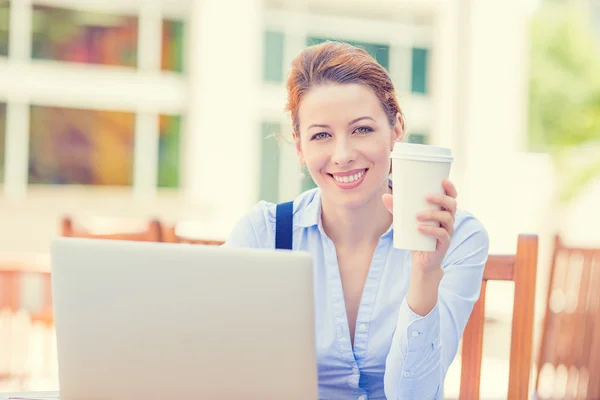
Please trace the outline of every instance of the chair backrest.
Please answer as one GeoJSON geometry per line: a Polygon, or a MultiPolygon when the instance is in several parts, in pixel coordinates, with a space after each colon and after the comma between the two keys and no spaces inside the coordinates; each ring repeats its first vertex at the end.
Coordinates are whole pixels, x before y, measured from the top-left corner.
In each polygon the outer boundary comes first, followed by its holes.
{"type": "Polygon", "coordinates": [[[27,270],[17,265],[2,265],[0,268],[0,311],[7,311],[13,314],[22,311],[26,312],[32,322],[41,322],[47,325],[52,325],[54,320],[53,316],[51,292],[51,276],[50,271],[43,271],[27,270]],[[32,286],[39,289],[39,291],[32,293],[23,293],[23,289],[32,286]],[[26,297],[29,295],[34,297],[38,300],[32,303],[32,301],[26,297]]]}
{"type": "Polygon", "coordinates": [[[225,243],[224,242],[224,241],[219,240],[201,239],[191,239],[179,237],[178,236],[177,243],[197,244],[202,245],[220,246],[225,243]]]}
{"type": "Polygon", "coordinates": [[[565,398],[582,399],[600,399],[600,249],[567,247],[557,234],[554,240],[554,249],[552,259],[544,319],[537,362],[535,390],[538,396],[542,384],[549,383],[556,391],[565,393],[565,398]],[[561,368],[567,374],[566,379],[556,378],[556,373],[561,368]],[[563,388],[555,387],[557,381],[564,384],[563,388]]]}
{"type": "Polygon", "coordinates": [[[209,238],[203,238],[200,236],[208,234],[202,230],[195,229],[202,225],[195,221],[183,221],[176,224],[163,228],[163,237],[165,242],[193,244],[219,246],[225,242],[219,239],[209,238]],[[185,233],[180,233],[180,231],[185,233]]]}
{"type": "Polygon", "coordinates": [[[33,266],[28,262],[4,259],[0,260],[0,383],[17,383],[17,388],[24,385],[33,375],[39,372],[40,365],[44,371],[49,371],[48,366],[52,369],[53,339],[53,327],[54,323],[51,294],[51,277],[49,268],[33,266]],[[36,362],[35,365],[30,364],[31,356],[34,351],[36,360],[42,360],[41,365],[36,362]],[[44,345],[40,348],[34,345],[40,343],[33,337],[40,338],[40,333],[44,340],[44,345]]]}
{"type": "Polygon", "coordinates": [[[483,348],[483,340],[486,286],[488,281],[514,281],[514,301],[511,332],[510,365],[508,391],[508,399],[527,399],[528,395],[531,369],[534,316],[534,307],[538,253],[538,237],[534,235],[519,235],[516,254],[512,255],[490,255],[485,267],[480,297],[476,303],[463,335],[461,378],[459,399],[478,400],[480,395],[480,383],[483,348]]]}
{"type": "Polygon", "coordinates": [[[76,225],[73,221],[71,217],[65,216],[61,222],[61,235],[65,237],[92,238],[101,239],[124,240],[138,241],[155,242],[159,242],[163,241],[162,236],[163,235],[161,223],[156,219],[150,220],[144,228],[140,230],[126,231],[127,230],[119,231],[119,228],[115,228],[115,231],[96,232],[76,225]]]}

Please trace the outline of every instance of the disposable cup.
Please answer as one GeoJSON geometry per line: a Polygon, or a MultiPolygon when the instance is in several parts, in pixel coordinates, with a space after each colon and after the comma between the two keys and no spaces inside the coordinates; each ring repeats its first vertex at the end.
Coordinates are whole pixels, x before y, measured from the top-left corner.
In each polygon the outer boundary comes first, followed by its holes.
{"type": "Polygon", "coordinates": [[[437,239],[418,230],[419,224],[426,224],[439,227],[439,223],[417,221],[417,214],[428,209],[440,208],[426,201],[426,196],[444,192],[442,182],[449,177],[452,162],[454,161],[451,150],[447,148],[421,144],[397,142],[391,154],[392,164],[393,198],[393,236],[395,248],[417,251],[436,251],[437,239]]]}

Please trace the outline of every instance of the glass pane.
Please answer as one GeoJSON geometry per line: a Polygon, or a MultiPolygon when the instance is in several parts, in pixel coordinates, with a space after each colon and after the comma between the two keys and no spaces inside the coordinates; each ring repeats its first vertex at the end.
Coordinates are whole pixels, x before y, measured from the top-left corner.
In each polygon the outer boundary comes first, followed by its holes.
{"type": "Polygon", "coordinates": [[[0,56],[8,56],[9,39],[9,2],[4,0],[0,0],[0,56]]]}
{"type": "Polygon", "coordinates": [[[180,150],[180,143],[181,123],[182,117],[178,115],[161,115],[159,118],[159,147],[158,170],[158,186],[166,188],[177,188],[179,184],[180,150]]]}
{"type": "Polygon", "coordinates": [[[378,63],[385,68],[389,70],[389,59],[390,55],[389,53],[390,49],[389,45],[380,44],[363,42],[355,41],[343,40],[334,38],[312,37],[307,37],[307,44],[308,46],[321,43],[328,40],[333,41],[339,41],[347,43],[362,48],[375,58],[378,63]]]}
{"type": "Polygon", "coordinates": [[[6,103],[0,103],[0,182],[4,182],[5,158],[5,144],[6,122],[6,103]]]}
{"type": "Polygon", "coordinates": [[[312,189],[317,187],[317,186],[308,172],[308,171],[305,170],[305,174],[306,176],[302,181],[302,191],[304,191],[312,189]]]}
{"type": "Polygon", "coordinates": [[[591,4],[592,11],[591,9],[592,28],[595,30],[596,37],[596,40],[600,42],[600,2],[596,1],[595,3],[591,4]]]}
{"type": "Polygon", "coordinates": [[[273,202],[277,202],[279,198],[279,166],[280,154],[277,135],[281,133],[281,124],[272,122],[263,122],[261,128],[261,159],[260,186],[260,200],[273,202]]]}
{"type": "Polygon", "coordinates": [[[121,186],[132,184],[135,117],[133,113],[74,109],[53,107],[31,106],[29,183],[56,184],[109,185],[121,186]]]}
{"type": "Polygon", "coordinates": [[[428,144],[428,139],[427,135],[419,133],[414,133],[408,135],[407,141],[410,143],[424,144],[428,144]]]}
{"type": "Polygon", "coordinates": [[[177,20],[163,20],[163,35],[162,50],[161,69],[164,71],[183,72],[183,60],[184,38],[184,32],[185,26],[183,21],[177,20]]]}
{"type": "Polygon", "coordinates": [[[263,77],[264,81],[269,82],[278,83],[283,81],[283,64],[284,42],[284,35],[280,32],[265,31],[265,44],[263,66],[263,77]]]}
{"type": "Polygon", "coordinates": [[[88,12],[38,5],[34,5],[33,12],[33,32],[32,55],[33,59],[44,59],[92,64],[114,65],[132,67],[137,66],[137,38],[138,24],[137,17],[94,12],[88,12]]]}
{"type": "Polygon", "coordinates": [[[428,49],[414,48],[412,50],[412,82],[411,89],[413,93],[420,93],[424,94],[427,93],[427,73],[428,49]]]}

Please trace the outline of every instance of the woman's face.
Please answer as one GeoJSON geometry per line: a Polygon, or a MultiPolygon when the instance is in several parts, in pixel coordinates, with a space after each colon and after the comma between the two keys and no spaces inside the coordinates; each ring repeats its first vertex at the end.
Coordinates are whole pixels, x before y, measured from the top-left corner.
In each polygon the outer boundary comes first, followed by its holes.
{"type": "Polygon", "coordinates": [[[381,194],[386,189],[390,166],[390,154],[395,141],[401,141],[403,133],[398,115],[394,127],[390,126],[387,116],[374,91],[365,85],[355,84],[330,84],[312,88],[304,96],[300,104],[298,113],[300,135],[295,138],[297,151],[301,162],[305,164],[314,181],[321,189],[323,196],[338,205],[349,207],[360,207],[381,194]]]}

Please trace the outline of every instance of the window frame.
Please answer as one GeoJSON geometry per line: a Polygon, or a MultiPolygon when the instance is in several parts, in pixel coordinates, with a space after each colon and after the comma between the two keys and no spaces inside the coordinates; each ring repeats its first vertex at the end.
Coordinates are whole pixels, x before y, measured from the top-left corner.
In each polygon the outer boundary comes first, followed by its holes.
{"type": "MultiPolygon", "coordinates": [[[[162,30],[163,19],[177,19],[186,21],[190,4],[189,0],[154,0],[150,1],[124,0],[117,2],[108,2],[100,0],[33,0],[11,2],[9,12],[9,56],[0,56],[0,102],[6,103],[6,127],[3,193],[6,198],[24,198],[28,192],[29,133],[30,105],[122,111],[132,112],[136,115],[133,178],[132,192],[145,196],[156,194],[158,186],[159,114],[184,115],[187,107],[187,80],[185,75],[161,70],[162,30]],[[34,5],[44,5],[84,11],[103,12],[136,16],[138,20],[137,68],[81,64],[56,61],[31,59],[32,35],[32,13],[34,5]]],[[[180,179],[184,160],[180,152],[180,179]]]]}

